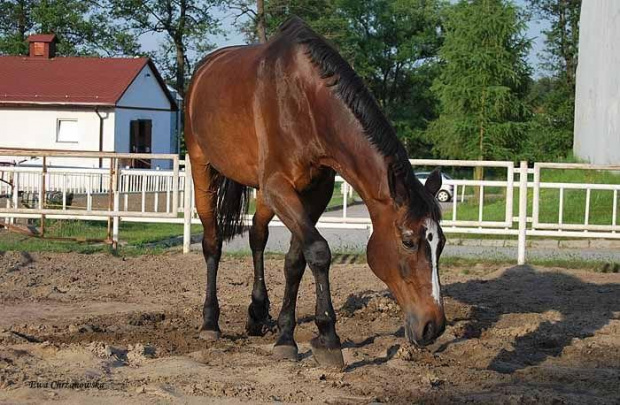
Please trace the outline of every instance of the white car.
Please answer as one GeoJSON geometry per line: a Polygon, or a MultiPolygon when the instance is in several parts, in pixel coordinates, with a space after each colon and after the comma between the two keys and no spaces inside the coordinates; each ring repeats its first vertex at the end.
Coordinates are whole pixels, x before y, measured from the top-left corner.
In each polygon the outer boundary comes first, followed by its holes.
{"type": "MultiPolygon", "coordinates": [[[[451,177],[441,172],[442,178],[442,185],[440,189],[436,195],[437,200],[441,202],[448,202],[452,200],[454,187],[451,185],[446,184],[446,182],[453,179],[451,177]]],[[[421,173],[416,173],[416,176],[419,180],[424,185],[431,172],[419,172],[421,173]]]]}

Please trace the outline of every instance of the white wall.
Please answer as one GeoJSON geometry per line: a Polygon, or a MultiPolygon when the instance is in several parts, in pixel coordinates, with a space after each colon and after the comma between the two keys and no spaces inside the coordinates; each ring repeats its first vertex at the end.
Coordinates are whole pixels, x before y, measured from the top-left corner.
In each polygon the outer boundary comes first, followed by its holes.
{"type": "MultiPolygon", "coordinates": [[[[76,150],[99,151],[99,128],[100,120],[93,108],[60,109],[53,107],[48,110],[37,108],[0,108],[0,147],[43,149],[76,150]],[[73,143],[57,142],[57,127],[59,119],[76,119],[79,133],[79,142],[73,143]]],[[[114,135],[115,119],[113,110],[109,109],[105,110],[100,109],[100,113],[104,117],[103,144],[103,151],[114,151],[114,135]]],[[[64,166],[98,167],[98,159],[52,158],[47,162],[51,165],[64,166]]],[[[0,156],[0,161],[10,161],[14,160],[0,156]]],[[[40,165],[40,160],[32,162],[40,165]]],[[[105,160],[103,165],[109,167],[105,160]]],[[[24,158],[13,158],[20,160],[24,158]]]]}
{"type": "Polygon", "coordinates": [[[577,156],[594,164],[620,164],[620,41],[620,0],[587,0],[582,3],[580,26],[579,61],[577,72],[574,152],[577,156]]]}
{"type": "Polygon", "coordinates": [[[144,108],[150,109],[150,108],[170,110],[170,103],[164,92],[156,79],[153,72],[147,64],[136,77],[129,87],[117,103],[117,106],[127,107],[144,108]]]}

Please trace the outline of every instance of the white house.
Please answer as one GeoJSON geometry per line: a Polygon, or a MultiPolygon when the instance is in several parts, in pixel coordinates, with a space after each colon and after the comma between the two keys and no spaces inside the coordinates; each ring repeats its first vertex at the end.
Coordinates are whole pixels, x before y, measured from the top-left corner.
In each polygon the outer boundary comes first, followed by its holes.
{"type": "MultiPolygon", "coordinates": [[[[28,56],[0,56],[0,148],[24,148],[68,150],[155,153],[176,153],[178,137],[178,106],[150,58],[117,58],[55,57],[55,35],[34,35],[29,37],[30,51],[28,56]]],[[[50,166],[106,167],[110,162],[100,163],[98,159],[68,159],[56,158],[49,161],[50,166]]],[[[136,167],[169,168],[170,161],[127,161],[122,164],[136,167]]],[[[24,158],[0,157],[0,161],[20,161],[24,158]]],[[[27,163],[41,164],[35,161],[27,163]]]]}

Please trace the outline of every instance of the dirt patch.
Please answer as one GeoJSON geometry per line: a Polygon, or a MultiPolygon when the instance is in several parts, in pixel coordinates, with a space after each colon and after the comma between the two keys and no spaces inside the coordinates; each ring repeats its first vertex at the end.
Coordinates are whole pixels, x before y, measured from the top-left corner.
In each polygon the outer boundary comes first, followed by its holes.
{"type": "MultiPolygon", "coordinates": [[[[250,259],[224,259],[218,280],[223,338],[214,344],[198,340],[205,275],[203,257],[197,253],[123,258],[102,255],[1,253],[0,257],[0,402],[39,403],[62,401],[69,403],[183,403],[298,402],[351,404],[376,402],[573,403],[616,403],[620,402],[620,275],[525,267],[499,269],[486,266],[442,269],[448,326],[444,335],[432,346],[421,350],[405,344],[400,310],[382,284],[364,264],[334,264],[331,272],[333,300],[339,317],[337,329],[344,343],[345,370],[337,373],[316,367],[308,343],[314,335],[314,284],[310,273],[305,274],[300,293],[296,334],[302,359],[298,362],[276,361],[270,355],[275,336],[246,337],[244,329],[252,282],[250,259]]],[[[267,260],[266,269],[273,316],[277,316],[283,292],[282,260],[267,260]]]]}

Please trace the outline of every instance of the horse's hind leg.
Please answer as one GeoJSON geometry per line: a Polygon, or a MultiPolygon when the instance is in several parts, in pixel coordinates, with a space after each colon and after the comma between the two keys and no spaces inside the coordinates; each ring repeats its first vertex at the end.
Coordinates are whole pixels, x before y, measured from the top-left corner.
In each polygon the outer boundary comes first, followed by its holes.
{"type": "Polygon", "coordinates": [[[253,223],[249,233],[250,246],[252,251],[254,270],[254,280],[252,294],[252,300],[248,310],[248,317],[246,325],[246,330],[249,336],[263,336],[269,327],[271,320],[269,313],[270,304],[264,277],[264,252],[269,233],[268,229],[268,225],[275,213],[264,203],[263,199],[262,192],[258,190],[256,202],[256,211],[253,218],[253,223]]]}
{"type": "Polygon", "coordinates": [[[192,172],[195,194],[195,205],[204,229],[202,244],[204,257],[206,262],[207,271],[206,295],[203,310],[203,323],[200,330],[200,338],[209,341],[217,340],[220,336],[219,319],[220,311],[217,296],[216,280],[221,255],[222,241],[218,234],[216,213],[217,197],[217,190],[213,178],[216,174],[208,163],[196,159],[192,161],[192,172]]]}

